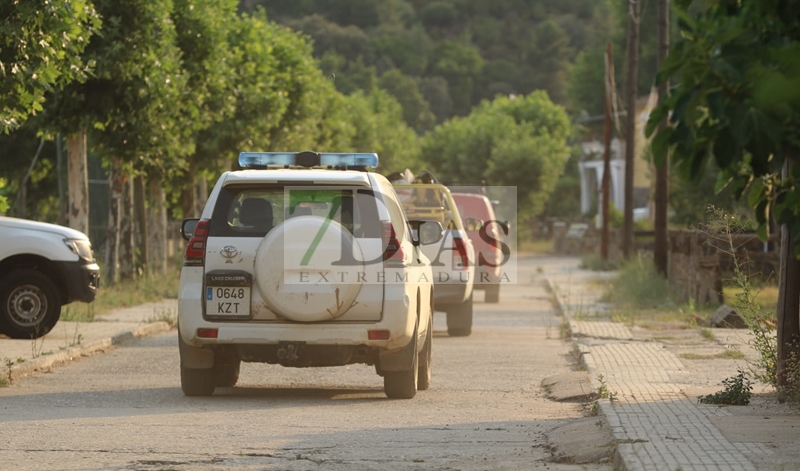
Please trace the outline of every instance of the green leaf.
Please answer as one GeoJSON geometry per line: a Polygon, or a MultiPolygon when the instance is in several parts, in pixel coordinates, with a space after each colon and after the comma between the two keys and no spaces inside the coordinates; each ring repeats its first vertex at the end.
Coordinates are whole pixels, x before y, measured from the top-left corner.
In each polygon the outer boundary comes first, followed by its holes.
{"type": "Polygon", "coordinates": [[[674,132],[674,128],[668,127],[658,132],[651,142],[651,146],[656,167],[661,167],[666,160],[671,143],[670,141],[674,132]]]}
{"type": "Polygon", "coordinates": [[[660,105],[653,110],[650,115],[647,122],[645,130],[645,136],[650,137],[660,124],[667,118],[669,114],[669,110],[668,106],[660,105]]]}
{"type": "Polygon", "coordinates": [[[748,205],[752,207],[756,207],[763,197],[765,187],[762,179],[758,179],[751,185],[748,197],[748,205]]]}
{"type": "Polygon", "coordinates": [[[727,187],[733,182],[734,178],[728,170],[723,170],[718,174],[717,181],[715,185],[715,193],[719,193],[727,187]]]}

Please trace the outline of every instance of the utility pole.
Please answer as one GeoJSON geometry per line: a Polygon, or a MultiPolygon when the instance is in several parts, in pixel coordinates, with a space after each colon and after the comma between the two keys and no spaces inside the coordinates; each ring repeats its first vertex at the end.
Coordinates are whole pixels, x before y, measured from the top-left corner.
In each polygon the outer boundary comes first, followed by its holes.
{"type": "MultiPolygon", "coordinates": [[[[655,201],[655,222],[654,261],[656,269],[664,277],[668,277],[667,217],[668,197],[669,159],[668,152],[661,163],[656,168],[655,201]]],[[[658,0],[658,37],[657,66],[659,70],[667,55],[669,48],[669,0],[658,0]]],[[[664,82],[658,89],[659,102],[663,103],[667,96],[668,90],[668,82],[664,82]]],[[[667,127],[666,117],[659,126],[659,132],[667,127]]]]}
{"type": "Polygon", "coordinates": [[[633,219],[634,199],[633,201],[637,127],[636,99],[638,94],[638,64],[640,0],[628,0],[629,6],[628,35],[628,49],[627,53],[628,59],[627,82],[627,116],[625,136],[626,140],[625,167],[624,224],[622,242],[622,252],[625,259],[629,259],[634,249],[633,227],[634,223],[633,219]]]}
{"type": "Polygon", "coordinates": [[[602,206],[601,255],[602,261],[607,261],[609,257],[609,221],[610,187],[610,149],[612,122],[611,114],[612,106],[611,99],[612,95],[613,73],[613,51],[611,41],[608,41],[605,62],[605,112],[604,135],[603,171],[602,182],[602,206]]]}

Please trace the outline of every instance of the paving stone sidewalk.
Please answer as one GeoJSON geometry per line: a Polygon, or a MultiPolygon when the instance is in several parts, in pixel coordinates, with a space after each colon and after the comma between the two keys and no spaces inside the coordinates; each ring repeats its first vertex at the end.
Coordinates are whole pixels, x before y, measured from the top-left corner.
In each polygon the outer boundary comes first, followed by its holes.
{"type": "Polygon", "coordinates": [[[104,315],[98,316],[94,322],[75,322],[59,321],[50,333],[39,339],[33,340],[10,339],[0,334],[0,378],[12,381],[19,377],[39,371],[46,371],[58,365],[108,349],[114,345],[137,338],[171,330],[171,324],[164,321],[168,318],[177,318],[177,299],[166,299],[157,302],[116,310],[104,315]]]}
{"type": "Polygon", "coordinates": [[[618,444],[615,459],[615,468],[632,471],[757,470],[747,456],[771,452],[764,445],[753,443],[731,443],[711,421],[711,417],[731,415],[723,408],[698,404],[683,393],[685,386],[679,381],[686,376],[686,369],[679,359],[658,342],[635,341],[628,328],[621,323],[585,321],[574,314],[585,312],[588,306],[605,309],[598,301],[601,293],[593,279],[606,276],[579,269],[578,259],[563,259],[556,265],[549,266],[546,274],[548,282],[568,321],[575,345],[590,376],[595,390],[604,385],[612,398],[599,400],[600,412],[606,417],[618,444]]]}

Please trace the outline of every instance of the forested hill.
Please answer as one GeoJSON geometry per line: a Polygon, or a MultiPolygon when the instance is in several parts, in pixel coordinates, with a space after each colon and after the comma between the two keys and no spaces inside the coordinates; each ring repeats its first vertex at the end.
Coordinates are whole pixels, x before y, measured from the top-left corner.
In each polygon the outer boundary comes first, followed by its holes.
{"type": "MultiPolygon", "coordinates": [[[[602,52],[607,38],[619,43],[618,56],[623,56],[627,0],[246,0],[241,0],[240,8],[244,13],[264,7],[269,18],[306,34],[314,40],[314,54],[326,74],[335,76],[335,86],[345,94],[360,89],[384,88],[403,104],[405,120],[421,134],[454,115],[465,115],[482,100],[501,94],[525,94],[538,89],[546,90],[553,101],[565,105],[574,113],[583,109],[596,114],[602,101],[602,52]]],[[[649,28],[643,28],[643,67],[647,68],[650,54],[648,44],[649,28]]],[[[644,85],[652,81],[652,73],[644,73],[644,85]]],[[[644,5],[645,18],[654,9],[644,5]]]]}

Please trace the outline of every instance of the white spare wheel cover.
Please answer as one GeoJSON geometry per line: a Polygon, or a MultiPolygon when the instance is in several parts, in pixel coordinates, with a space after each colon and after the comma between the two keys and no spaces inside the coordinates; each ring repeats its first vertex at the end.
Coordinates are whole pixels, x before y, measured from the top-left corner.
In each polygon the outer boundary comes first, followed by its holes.
{"type": "Polygon", "coordinates": [[[254,270],[257,287],[263,299],[274,313],[287,319],[300,322],[328,321],[341,317],[352,307],[361,288],[357,274],[364,271],[363,264],[356,266],[338,267],[332,264],[342,258],[342,237],[352,247],[354,260],[363,260],[361,248],[348,230],[335,221],[316,216],[300,216],[288,220],[271,230],[260,243],[256,256],[254,270]],[[306,264],[302,262],[323,225],[327,226],[306,264]]]}

